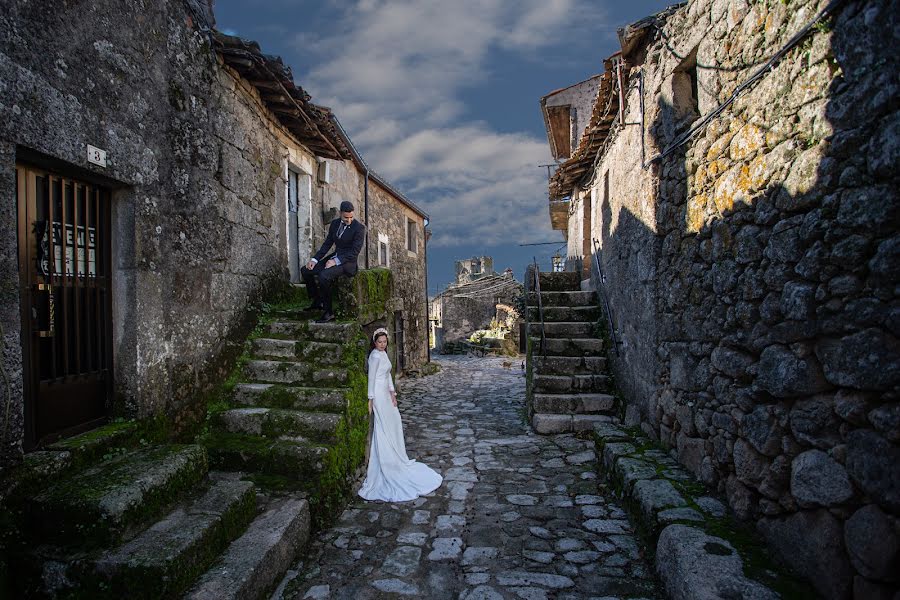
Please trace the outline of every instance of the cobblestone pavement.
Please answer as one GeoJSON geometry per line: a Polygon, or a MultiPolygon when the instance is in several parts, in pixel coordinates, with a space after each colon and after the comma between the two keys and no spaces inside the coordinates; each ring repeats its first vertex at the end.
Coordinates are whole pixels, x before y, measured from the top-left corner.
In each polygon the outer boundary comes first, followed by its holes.
{"type": "Polygon", "coordinates": [[[311,543],[305,560],[294,569],[274,596],[286,600],[338,598],[355,599],[409,596],[438,599],[653,598],[658,596],[650,565],[645,561],[626,514],[597,482],[594,444],[571,435],[537,436],[524,420],[524,373],[519,359],[439,357],[442,372],[425,378],[401,381],[400,400],[409,455],[443,473],[445,483],[431,495],[406,503],[353,501],[331,529],[319,533],[311,543]]]}

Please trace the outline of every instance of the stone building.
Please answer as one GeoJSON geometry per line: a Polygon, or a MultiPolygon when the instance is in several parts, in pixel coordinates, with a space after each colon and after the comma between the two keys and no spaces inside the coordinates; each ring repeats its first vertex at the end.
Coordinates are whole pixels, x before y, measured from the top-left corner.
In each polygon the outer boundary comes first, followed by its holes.
{"type": "Polygon", "coordinates": [[[602,75],[595,75],[583,81],[554,91],[541,98],[540,104],[549,141],[552,157],[557,161],[568,159],[577,145],[582,133],[589,123],[592,113],[594,102],[602,75]]]}
{"type": "MultiPolygon", "coordinates": [[[[345,198],[364,207],[364,187],[355,150],[329,110],[312,103],[280,59],[263,54],[256,43],[217,33],[208,3],[197,0],[168,0],[149,9],[141,3],[97,2],[48,10],[36,4],[14,1],[0,18],[0,163],[0,187],[9,201],[0,206],[0,313],[5,409],[0,464],[14,462],[42,441],[89,428],[113,415],[139,418],[164,415],[176,429],[203,418],[203,391],[229,371],[249,326],[250,307],[298,273],[299,266],[322,241],[332,205],[345,198]],[[357,180],[343,189],[337,168],[352,170],[357,180]]],[[[421,320],[421,342],[408,341],[411,364],[425,359],[424,213],[387,184],[379,180],[370,229],[388,234],[396,251],[400,297],[393,299],[405,322],[421,320]],[[412,250],[401,256],[407,232],[415,236],[412,250]]],[[[368,254],[371,260],[378,242],[373,235],[368,254]]]]}
{"type": "MultiPolygon", "coordinates": [[[[391,270],[395,289],[398,293],[391,303],[390,329],[396,342],[396,366],[399,372],[420,368],[428,359],[428,328],[426,278],[426,250],[428,214],[368,166],[336,118],[331,116],[337,131],[350,153],[350,161],[327,159],[329,184],[323,186],[322,192],[314,201],[314,209],[322,212],[325,224],[338,215],[338,206],[342,200],[351,200],[356,207],[357,217],[367,225],[367,243],[358,259],[360,268],[384,267],[391,270]]],[[[323,242],[325,231],[312,231],[315,247],[323,242]]]]}
{"type": "Polygon", "coordinates": [[[461,260],[455,262],[456,282],[457,285],[462,285],[495,275],[492,256],[482,256],[461,260]]]}
{"type": "Polygon", "coordinates": [[[509,327],[517,343],[519,334],[517,323],[520,318],[515,309],[516,301],[523,289],[522,284],[515,279],[511,270],[497,275],[493,270],[493,261],[491,257],[478,257],[455,262],[457,281],[432,298],[430,313],[437,331],[434,336],[438,349],[447,343],[453,343],[468,339],[475,331],[489,328],[492,321],[501,321],[505,324],[511,320],[516,322],[516,327],[509,327]]]}
{"type": "MultiPolygon", "coordinates": [[[[679,460],[707,484],[725,495],[738,517],[753,520],[778,557],[809,579],[825,598],[890,598],[897,592],[900,501],[900,335],[898,203],[900,143],[898,103],[897,13],[891,2],[737,2],[693,0],[620,30],[621,50],[605,62],[590,121],[570,159],[562,163],[550,182],[550,221],[568,237],[568,265],[607,294],[615,328],[622,340],[621,355],[610,357],[627,405],[626,420],[673,450],[679,460]],[[605,284],[591,262],[596,239],[605,284]]],[[[561,137],[550,121],[547,138],[561,137]]]]}

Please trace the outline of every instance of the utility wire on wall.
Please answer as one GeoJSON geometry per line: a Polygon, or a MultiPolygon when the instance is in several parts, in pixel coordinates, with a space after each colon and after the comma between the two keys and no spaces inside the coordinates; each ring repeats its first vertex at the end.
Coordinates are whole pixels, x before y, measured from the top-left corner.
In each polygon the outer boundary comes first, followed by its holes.
{"type": "Polygon", "coordinates": [[[702,118],[661,152],[649,159],[646,164],[650,164],[667,156],[673,152],[679,147],[697,135],[712,119],[720,114],[737,99],[737,97],[765,75],[767,71],[774,68],[784,55],[800,42],[819,21],[828,16],[846,0],[833,0],[799,31],[761,67],[735,89],[731,96],[702,118]]]}

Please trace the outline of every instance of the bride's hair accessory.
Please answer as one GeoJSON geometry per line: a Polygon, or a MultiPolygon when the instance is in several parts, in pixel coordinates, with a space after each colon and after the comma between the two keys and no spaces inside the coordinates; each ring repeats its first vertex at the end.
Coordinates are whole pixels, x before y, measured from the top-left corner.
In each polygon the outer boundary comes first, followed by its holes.
{"type": "Polygon", "coordinates": [[[380,334],[384,334],[387,338],[388,336],[389,338],[387,329],[382,327],[383,328],[379,328],[374,331],[372,336],[372,340],[374,343],[376,339],[379,335],[380,334]]]}

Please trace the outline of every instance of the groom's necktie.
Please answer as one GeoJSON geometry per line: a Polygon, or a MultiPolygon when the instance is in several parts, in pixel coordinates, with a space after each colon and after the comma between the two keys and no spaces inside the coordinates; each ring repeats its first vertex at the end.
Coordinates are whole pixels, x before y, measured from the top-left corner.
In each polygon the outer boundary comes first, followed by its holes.
{"type": "Polygon", "coordinates": [[[339,227],[337,237],[340,238],[344,232],[348,227],[348,226],[342,223],[339,227]]]}

